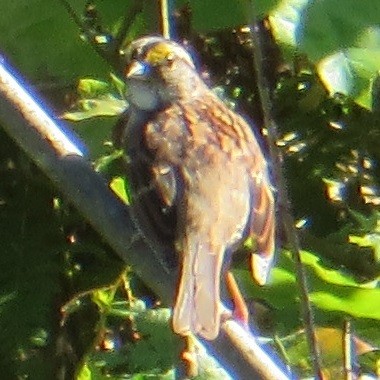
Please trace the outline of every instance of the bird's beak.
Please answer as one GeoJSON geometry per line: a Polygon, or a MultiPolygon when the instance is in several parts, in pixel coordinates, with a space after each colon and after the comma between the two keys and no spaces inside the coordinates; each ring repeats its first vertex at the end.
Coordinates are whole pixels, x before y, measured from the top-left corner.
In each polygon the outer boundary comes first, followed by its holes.
{"type": "Polygon", "coordinates": [[[140,78],[146,75],[148,69],[147,65],[139,61],[135,60],[133,60],[129,66],[127,68],[125,72],[125,76],[127,79],[136,78],[140,78]]]}

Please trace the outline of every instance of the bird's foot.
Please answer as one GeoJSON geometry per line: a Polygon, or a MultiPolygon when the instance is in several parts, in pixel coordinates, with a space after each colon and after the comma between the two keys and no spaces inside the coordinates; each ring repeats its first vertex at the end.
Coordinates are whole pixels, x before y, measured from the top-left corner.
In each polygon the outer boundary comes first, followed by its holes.
{"type": "Polygon", "coordinates": [[[181,359],[184,361],[186,369],[186,374],[188,378],[192,378],[197,376],[199,371],[198,370],[198,363],[196,350],[196,346],[192,336],[190,335],[185,337],[186,342],[186,346],[185,350],[181,353],[181,359]]]}
{"type": "Polygon", "coordinates": [[[226,275],[226,282],[228,291],[231,297],[232,301],[234,305],[234,309],[232,314],[232,318],[240,322],[244,328],[249,329],[249,314],[247,306],[243,296],[233,275],[229,270],[226,275]]]}

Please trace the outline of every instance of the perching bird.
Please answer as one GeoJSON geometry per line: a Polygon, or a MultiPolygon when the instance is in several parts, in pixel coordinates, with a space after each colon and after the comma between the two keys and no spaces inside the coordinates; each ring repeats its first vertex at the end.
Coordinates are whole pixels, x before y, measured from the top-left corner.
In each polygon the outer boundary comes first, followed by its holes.
{"type": "Polygon", "coordinates": [[[257,252],[251,253],[251,268],[254,279],[260,284],[265,284],[272,263],[275,246],[275,216],[273,191],[268,175],[267,163],[251,128],[244,119],[225,105],[202,80],[189,53],[179,44],[161,37],[147,36],[134,41],[126,51],[127,63],[125,74],[129,107],[123,138],[128,162],[128,174],[132,195],[131,211],[135,222],[152,246],[159,244],[168,245],[177,252],[181,270],[173,314],[173,327],[175,332],[184,336],[193,333],[210,340],[216,338],[219,332],[221,311],[220,286],[222,268],[225,257],[231,254],[247,238],[253,236],[257,243],[257,252]]]}

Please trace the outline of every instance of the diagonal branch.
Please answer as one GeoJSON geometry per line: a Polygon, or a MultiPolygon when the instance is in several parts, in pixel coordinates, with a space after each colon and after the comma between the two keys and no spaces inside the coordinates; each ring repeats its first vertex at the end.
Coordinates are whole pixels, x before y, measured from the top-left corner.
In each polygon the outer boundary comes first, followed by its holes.
{"type": "Polygon", "coordinates": [[[96,35],[90,30],[88,28],[67,0],[58,0],[60,4],[64,7],[70,18],[86,38],[89,44],[104,61],[112,66],[114,70],[118,71],[121,69],[120,64],[120,56],[119,51],[128,30],[131,26],[137,15],[142,11],[144,2],[141,0],[134,0],[122,20],[120,28],[114,38],[109,43],[106,49],[105,49],[96,42],[96,35]]]}

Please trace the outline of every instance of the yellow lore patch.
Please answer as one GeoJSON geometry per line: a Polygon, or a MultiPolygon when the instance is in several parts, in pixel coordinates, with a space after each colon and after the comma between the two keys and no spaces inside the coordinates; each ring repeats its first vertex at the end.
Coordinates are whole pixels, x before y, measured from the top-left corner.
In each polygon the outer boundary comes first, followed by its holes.
{"type": "Polygon", "coordinates": [[[165,41],[153,45],[150,49],[148,49],[145,55],[144,60],[152,66],[164,65],[174,60],[185,61],[191,68],[195,68],[194,63],[189,53],[175,43],[171,41],[165,41]]]}
{"type": "Polygon", "coordinates": [[[156,66],[171,60],[173,57],[173,50],[172,46],[171,46],[165,42],[160,43],[156,44],[150,49],[149,49],[146,55],[146,61],[150,64],[154,66],[156,66]]]}

